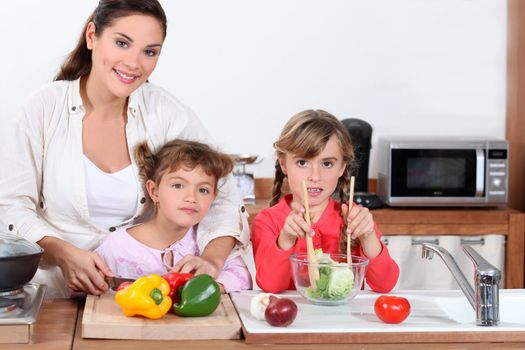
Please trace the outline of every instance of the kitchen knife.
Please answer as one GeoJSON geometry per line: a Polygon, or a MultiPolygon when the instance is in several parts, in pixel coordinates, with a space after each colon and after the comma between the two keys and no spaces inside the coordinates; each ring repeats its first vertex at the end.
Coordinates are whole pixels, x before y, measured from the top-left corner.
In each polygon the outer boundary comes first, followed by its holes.
{"type": "Polygon", "coordinates": [[[121,283],[125,282],[129,282],[133,283],[135,280],[136,279],[125,278],[114,276],[106,276],[105,275],[104,280],[109,286],[112,290],[116,290],[116,289],[121,283]]]}

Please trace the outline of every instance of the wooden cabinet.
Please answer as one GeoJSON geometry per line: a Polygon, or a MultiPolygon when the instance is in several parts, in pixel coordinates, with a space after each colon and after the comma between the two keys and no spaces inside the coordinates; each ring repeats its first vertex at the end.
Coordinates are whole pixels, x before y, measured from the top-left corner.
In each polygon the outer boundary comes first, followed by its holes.
{"type": "MultiPolygon", "coordinates": [[[[449,235],[476,236],[488,234],[500,234],[506,236],[505,261],[505,288],[524,288],[525,248],[525,214],[516,210],[504,208],[482,208],[478,209],[466,208],[436,209],[399,209],[387,208],[372,210],[374,218],[379,228],[384,235],[394,236],[399,235],[449,235]]],[[[247,206],[251,219],[263,208],[268,206],[268,198],[257,199],[255,206],[247,206]]]]}
{"type": "Polygon", "coordinates": [[[525,184],[523,181],[525,174],[525,139],[523,136],[523,130],[525,130],[525,105],[523,102],[523,95],[525,86],[525,4],[522,0],[507,0],[507,70],[506,74],[507,86],[506,93],[507,97],[506,120],[506,138],[509,144],[509,206],[521,210],[525,210],[525,184]]]}

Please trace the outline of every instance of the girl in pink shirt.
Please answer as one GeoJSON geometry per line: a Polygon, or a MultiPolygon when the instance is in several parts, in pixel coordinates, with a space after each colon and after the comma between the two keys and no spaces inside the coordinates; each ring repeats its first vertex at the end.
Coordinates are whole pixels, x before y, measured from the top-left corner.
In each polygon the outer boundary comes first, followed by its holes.
{"type": "Polygon", "coordinates": [[[368,209],[354,204],[347,216],[348,206],[344,201],[349,191],[351,163],[354,157],[351,139],[346,129],[338,119],[323,110],[307,110],[297,114],[287,122],[278,140],[274,143],[277,159],[271,206],[258,214],[252,223],[252,237],[257,284],[266,292],[278,292],[288,289],[294,289],[289,258],[293,253],[306,253],[305,235],[311,235],[315,250],[320,248],[326,253],[346,253],[346,241],[349,234],[352,238],[352,254],[369,258],[369,263],[365,277],[368,285],[377,292],[388,292],[396,285],[400,269],[390,256],[387,248],[379,239],[381,235],[368,209]],[[302,202],[308,201],[312,226],[308,225],[304,217],[304,209],[302,202]],[[341,202],[336,201],[331,197],[338,185],[341,202]],[[308,198],[303,198],[302,181],[306,182],[308,198]],[[282,198],[282,187],[285,182],[290,193],[282,198]]]}
{"type": "MultiPolygon", "coordinates": [[[[149,196],[153,203],[155,215],[149,220],[139,225],[127,228],[122,228],[112,233],[95,251],[103,258],[110,269],[118,276],[129,278],[136,278],[154,273],[162,275],[170,271],[191,272],[207,262],[201,258],[196,239],[196,228],[211,206],[217,194],[218,179],[230,173],[233,167],[233,162],[229,156],[214,150],[202,143],[184,140],[174,140],[164,145],[158,152],[152,154],[146,142],[136,148],[136,159],[149,196]]],[[[251,276],[242,258],[238,257],[227,260],[217,280],[223,291],[228,292],[251,289],[251,276]]]]}

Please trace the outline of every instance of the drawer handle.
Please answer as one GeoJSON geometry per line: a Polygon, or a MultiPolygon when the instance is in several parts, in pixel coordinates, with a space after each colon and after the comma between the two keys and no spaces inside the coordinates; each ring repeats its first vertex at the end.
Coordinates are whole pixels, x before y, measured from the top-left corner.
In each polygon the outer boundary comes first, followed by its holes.
{"type": "Polygon", "coordinates": [[[485,245],[485,240],[484,238],[476,239],[461,238],[460,242],[461,242],[462,246],[463,244],[470,245],[485,245]]]}
{"type": "MultiPolygon", "coordinates": [[[[461,238],[460,240],[460,244],[473,245],[485,245],[485,239],[483,238],[475,239],[461,238]]],[[[424,243],[430,243],[439,245],[439,239],[435,238],[437,239],[411,239],[411,245],[421,245],[424,243]]],[[[383,237],[381,237],[381,241],[387,246],[389,245],[389,238],[383,237]]]]}
{"type": "MultiPolygon", "coordinates": [[[[439,245],[439,241],[436,237],[436,239],[426,239],[428,240],[422,239],[411,239],[411,245],[421,245],[424,243],[431,243],[439,245]]],[[[383,237],[381,237],[381,241],[387,246],[389,245],[389,238],[383,237]]]]}
{"type": "Polygon", "coordinates": [[[437,245],[439,245],[439,239],[435,238],[436,239],[411,239],[411,245],[421,245],[425,243],[429,243],[437,245]]]}

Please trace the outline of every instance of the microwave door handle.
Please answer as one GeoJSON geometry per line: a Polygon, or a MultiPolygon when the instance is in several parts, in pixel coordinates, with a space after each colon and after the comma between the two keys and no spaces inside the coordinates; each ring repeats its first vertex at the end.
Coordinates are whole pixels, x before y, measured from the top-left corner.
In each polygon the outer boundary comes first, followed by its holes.
{"type": "Polygon", "coordinates": [[[483,195],[484,186],[485,160],[485,154],[483,150],[477,148],[476,153],[476,191],[475,196],[478,197],[482,197],[483,195]]]}

